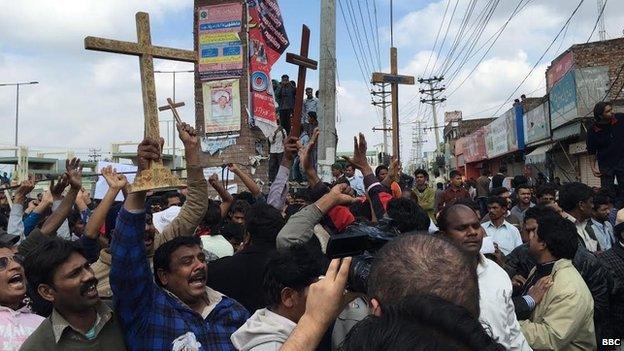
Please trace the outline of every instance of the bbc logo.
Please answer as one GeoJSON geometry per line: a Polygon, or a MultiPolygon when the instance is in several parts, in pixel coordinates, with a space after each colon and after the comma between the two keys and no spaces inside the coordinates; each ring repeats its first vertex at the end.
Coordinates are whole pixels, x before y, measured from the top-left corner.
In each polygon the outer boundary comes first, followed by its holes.
{"type": "MultiPolygon", "coordinates": [[[[623,344],[622,339],[602,339],[602,346],[622,346],[623,344]]],[[[617,349],[621,350],[623,349],[619,348],[617,349]]]]}

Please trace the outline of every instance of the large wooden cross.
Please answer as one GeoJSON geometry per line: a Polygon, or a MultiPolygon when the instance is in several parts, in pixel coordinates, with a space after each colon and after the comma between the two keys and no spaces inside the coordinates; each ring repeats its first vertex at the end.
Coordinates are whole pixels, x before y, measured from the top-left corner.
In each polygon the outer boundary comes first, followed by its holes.
{"type": "Polygon", "coordinates": [[[286,58],[287,62],[298,66],[298,75],[295,99],[295,105],[293,111],[291,130],[291,135],[297,137],[300,135],[301,125],[301,118],[303,103],[303,98],[305,87],[306,73],[306,69],[317,70],[317,61],[308,58],[310,31],[306,25],[303,25],[302,30],[300,53],[299,55],[291,53],[287,53],[286,58]]]}
{"type": "MultiPolygon", "coordinates": [[[[144,115],[145,137],[160,139],[154,76],[153,58],[190,62],[197,62],[197,55],[195,51],[177,49],[152,45],[149,20],[149,15],[144,12],[137,12],[135,16],[137,32],[137,42],[130,42],[87,36],[84,41],[85,49],[139,56],[144,115]]],[[[163,167],[162,162],[154,162],[150,168],[136,178],[130,189],[131,192],[168,187],[175,187],[180,185],[179,181],[174,177],[169,170],[163,167]]]]}
{"type": "Polygon", "coordinates": [[[371,83],[390,83],[391,87],[392,111],[392,128],[393,150],[393,155],[400,161],[399,128],[398,101],[398,84],[415,85],[415,80],[413,76],[398,75],[397,60],[397,50],[395,47],[391,47],[390,52],[391,74],[376,72],[373,73],[371,83]]]}

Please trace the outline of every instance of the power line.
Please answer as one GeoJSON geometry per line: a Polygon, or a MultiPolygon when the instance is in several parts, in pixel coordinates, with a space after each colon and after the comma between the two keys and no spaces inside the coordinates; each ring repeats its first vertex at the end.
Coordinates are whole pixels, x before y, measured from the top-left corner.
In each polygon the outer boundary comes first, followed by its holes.
{"type": "Polygon", "coordinates": [[[501,108],[507,104],[513,97],[519,89],[524,83],[542,60],[566,27],[567,27],[574,16],[578,11],[581,6],[585,0],[580,0],[580,1],[572,13],[558,33],[548,46],[546,49],[527,74],[520,83],[509,96],[500,106],[493,115],[495,116],[499,112],[501,108]]]}
{"type": "MultiPolygon", "coordinates": [[[[376,1],[378,0],[372,0],[373,4],[373,8],[375,20],[375,31],[376,41],[377,53],[378,67],[380,71],[381,69],[381,64],[380,45],[379,32],[378,19],[376,1]]],[[[368,0],[366,0],[367,4],[367,8],[368,6],[368,0]]]]}
{"type": "MultiPolygon", "coordinates": [[[[366,27],[362,10],[360,0],[358,0],[357,3],[358,11],[360,15],[360,19],[362,24],[363,31],[364,33],[366,46],[371,60],[371,66],[373,70],[375,66],[373,60],[373,56],[374,58],[371,48],[371,44],[368,35],[368,31],[366,27]]],[[[372,30],[371,32],[371,39],[372,37],[372,30]]]]}
{"type": "Polygon", "coordinates": [[[434,64],[433,64],[431,72],[432,73],[435,71],[437,66],[438,60],[443,48],[447,37],[449,32],[450,26],[453,20],[457,7],[459,3],[459,0],[457,0],[454,7],[450,18],[445,31],[445,35],[444,35],[440,46],[435,58],[434,64]]]}
{"type": "Polygon", "coordinates": [[[608,0],[602,0],[604,1],[601,9],[600,10],[597,18],[593,28],[586,42],[587,43],[590,41],[602,18],[602,20],[604,20],[603,15],[605,8],[607,4],[608,0]]]}
{"type": "Polygon", "coordinates": [[[363,81],[367,91],[371,90],[370,89],[370,86],[367,78],[365,77],[367,76],[364,72],[364,70],[360,61],[360,58],[353,40],[351,34],[351,32],[347,23],[345,14],[342,5],[341,1],[338,1],[339,6],[347,32],[351,46],[354,52],[359,69],[363,79],[363,81]]]}

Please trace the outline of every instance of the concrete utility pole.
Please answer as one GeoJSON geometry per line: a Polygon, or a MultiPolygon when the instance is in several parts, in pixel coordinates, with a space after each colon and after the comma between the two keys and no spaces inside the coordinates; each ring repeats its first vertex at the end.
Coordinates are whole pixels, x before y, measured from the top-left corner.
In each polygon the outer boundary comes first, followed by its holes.
{"type": "Polygon", "coordinates": [[[424,122],[421,120],[416,120],[414,124],[412,131],[412,151],[411,149],[412,157],[412,163],[415,169],[422,167],[422,146],[425,142],[423,139],[423,126],[422,128],[424,122]]]}
{"type": "Polygon", "coordinates": [[[337,134],[335,125],[336,121],[336,8],[335,10],[336,0],[321,0],[321,9],[319,63],[319,99],[320,107],[318,110],[318,116],[320,123],[320,130],[318,152],[319,175],[323,181],[331,181],[331,165],[336,161],[336,154],[337,134]]]}
{"type": "Polygon", "coordinates": [[[439,77],[434,76],[433,78],[426,78],[428,79],[419,78],[418,82],[422,84],[424,83],[428,85],[430,89],[421,89],[419,93],[428,95],[429,99],[421,99],[420,102],[430,104],[432,105],[433,120],[436,145],[436,154],[438,154],[440,139],[438,132],[437,113],[436,108],[436,104],[446,101],[446,98],[437,98],[437,94],[445,90],[445,87],[438,88],[434,88],[434,84],[442,81],[444,78],[443,76],[439,77]]]}
{"type": "MultiPolygon", "coordinates": [[[[387,107],[391,103],[388,99],[390,95],[390,92],[386,90],[388,83],[382,83],[373,85],[378,86],[382,89],[378,91],[372,90],[371,93],[373,96],[372,102],[371,104],[375,106],[380,106],[382,109],[382,126],[381,130],[383,131],[383,154],[389,154],[388,143],[388,132],[392,128],[388,128],[387,121],[387,115],[386,111],[387,107]],[[381,101],[375,101],[374,97],[380,97],[381,101]]],[[[377,128],[373,128],[373,130],[380,130],[377,128]]]]}

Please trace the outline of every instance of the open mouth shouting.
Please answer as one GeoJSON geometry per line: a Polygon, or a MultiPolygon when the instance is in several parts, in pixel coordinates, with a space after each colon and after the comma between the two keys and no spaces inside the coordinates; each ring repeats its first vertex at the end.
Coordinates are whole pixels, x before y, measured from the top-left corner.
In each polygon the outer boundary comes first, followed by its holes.
{"type": "Polygon", "coordinates": [[[81,295],[91,299],[99,297],[98,293],[97,288],[98,281],[95,279],[93,279],[82,285],[81,290],[81,295]]]}
{"type": "Polygon", "coordinates": [[[205,270],[201,270],[196,273],[192,275],[188,282],[189,282],[190,287],[194,289],[204,289],[206,282],[206,274],[205,270]]]}
{"type": "Polygon", "coordinates": [[[23,273],[16,273],[10,277],[8,281],[8,285],[9,287],[14,289],[19,290],[25,289],[26,285],[25,282],[25,278],[23,273]]]}

